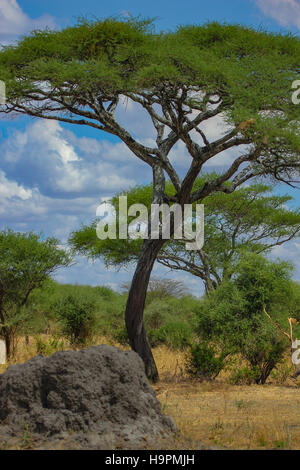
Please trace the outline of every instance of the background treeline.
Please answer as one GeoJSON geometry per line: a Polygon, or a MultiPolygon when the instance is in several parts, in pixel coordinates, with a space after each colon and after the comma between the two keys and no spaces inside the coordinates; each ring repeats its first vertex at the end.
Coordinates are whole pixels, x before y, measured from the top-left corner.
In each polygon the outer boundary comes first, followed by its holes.
{"type": "MultiPolygon", "coordinates": [[[[81,285],[61,284],[48,280],[43,287],[35,290],[32,294],[26,306],[28,320],[23,324],[22,334],[38,335],[43,333],[55,336],[63,336],[75,347],[88,345],[94,341],[96,336],[103,336],[124,345],[128,344],[128,338],[124,322],[124,310],[127,298],[126,286],[124,286],[124,293],[118,293],[107,287],[103,286],[94,287],[81,285]]],[[[196,320],[196,313],[199,301],[191,295],[185,292],[182,284],[178,281],[167,279],[158,279],[151,281],[146,303],[145,323],[150,341],[153,347],[163,343],[174,349],[185,349],[192,341],[195,334],[196,320]]]]}

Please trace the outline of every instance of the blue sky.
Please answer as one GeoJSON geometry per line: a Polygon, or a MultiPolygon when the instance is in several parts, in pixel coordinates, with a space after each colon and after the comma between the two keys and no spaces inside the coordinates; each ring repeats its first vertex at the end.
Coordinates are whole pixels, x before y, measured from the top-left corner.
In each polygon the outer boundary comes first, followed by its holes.
{"type": "MultiPolygon", "coordinates": [[[[23,117],[19,119],[0,121],[0,228],[8,226],[16,230],[33,230],[59,238],[62,244],[66,243],[69,233],[94,217],[96,209],[102,199],[142,181],[150,182],[151,174],[147,166],[141,163],[116,139],[92,129],[23,117]]],[[[174,29],[179,24],[202,23],[209,20],[245,24],[273,31],[290,31],[294,34],[300,34],[300,0],[188,0],[184,2],[171,0],[155,0],[151,2],[110,0],[87,0],[83,2],[78,0],[0,0],[0,44],[9,44],[33,29],[47,26],[59,29],[75,23],[78,16],[103,17],[118,15],[127,15],[157,18],[155,23],[158,30],[174,29]]],[[[91,264],[81,257],[74,267],[57,272],[58,281],[96,285],[105,284],[117,289],[122,281],[130,279],[133,269],[116,271],[106,269],[101,261],[91,264]]],[[[136,135],[146,140],[153,138],[151,127],[145,116],[140,116],[132,103],[123,103],[118,111],[120,120],[136,135]]],[[[294,241],[276,249],[273,255],[296,262],[295,278],[300,280],[299,241],[294,241]]],[[[202,294],[202,287],[197,279],[187,274],[170,273],[159,266],[155,266],[154,275],[182,278],[196,295],[202,294]]],[[[184,151],[179,145],[172,156],[179,167],[179,172],[184,170],[184,151]]],[[[285,186],[278,189],[280,193],[289,193],[300,203],[299,190],[285,186]]]]}

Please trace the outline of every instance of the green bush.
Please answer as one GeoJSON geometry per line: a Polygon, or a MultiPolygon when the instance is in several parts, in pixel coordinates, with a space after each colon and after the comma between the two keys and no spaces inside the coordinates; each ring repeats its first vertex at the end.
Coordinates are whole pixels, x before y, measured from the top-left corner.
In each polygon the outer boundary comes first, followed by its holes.
{"type": "Polygon", "coordinates": [[[150,342],[151,346],[157,346],[160,344],[164,344],[171,349],[176,350],[182,350],[186,348],[191,342],[193,338],[193,334],[190,326],[182,321],[175,321],[169,321],[157,329],[153,329],[148,331],[147,335],[150,342]]]}
{"type": "Polygon", "coordinates": [[[255,382],[258,384],[264,384],[275,366],[281,361],[287,346],[287,345],[278,331],[269,323],[260,323],[260,330],[255,332],[256,333],[249,332],[245,336],[241,350],[243,356],[249,363],[254,371],[256,371],[256,378],[255,382]]]}
{"type": "Polygon", "coordinates": [[[244,367],[232,372],[232,373],[228,380],[230,384],[239,385],[250,385],[256,383],[260,375],[260,372],[258,368],[252,367],[251,369],[248,367],[244,367]]]}
{"type": "MultiPolygon", "coordinates": [[[[66,302],[67,297],[84,299],[87,304],[91,303],[94,307],[92,307],[94,319],[91,326],[95,334],[107,337],[108,340],[115,341],[124,345],[129,344],[124,318],[124,313],[128,294],[120,294],[105,286],[98,286],[94,287],[83,285],[59,284],[53,281],[41,289],[37,289],[30,299],[28,307],[28,314],[31,320],[24,329],[23,334],[39,335],[46,333],[57,335],[63,330],[66,337],[72,336],[71,341],[76,343],[76,333],[72,334],[69,329],[75,329],[77,323],[83,319],[84,312],[74,315],[74,302],[66,302]],[[68,309],[64,315],[59,313],[62,307],[68,309]],[[76,322],[74,316],[78,316],[76,322]]],[[[161,298],[154,298],[146,306],[144,319],[145,327],[149,340],[152,346],[164,344],[174,349],[183,349],[194,340],[195,320],[195,311],[200,301],[190,296],[180,298],[165,295],[161,298]]],[[[79,341],[79,346],[83,345],[85,341],[79,341]]]]}
{"type": "Polygon", "coordinates": [[[214,380],[224,367],[225,365],[225,358],[222,354],[218,356],[216,354],[215,348],[205,343],[195,344],[190,347],[186,355],[186,359],[185,363],[186,371],[190,376],[202,380],[214,380]]]}
{"type": "Polygon", "coordinates": [[[161,299],[155,299],[145,308],[144,321],[147,336],[152,347],[164,344],[170,348],[182,350],[186,348],[194,339],[195,320],[194,312],[197,301],[189,296],[182,299],[177,299],[173,297],[165,297],[161,299]]]}
{"type": "Polygon", "coordinates": [[[114,298],[110,300],[101,299],[98,305],[97,314],[97,320],[98,330],[102,335],[107,337],[107,338],[127,346],[129,343],[127,331],[125,326],[124,315],[125,308],[126,302],[126,296],[117,294],[115,294],[114,298]]]}
{"type": "Polygon", "coordinates": [[[65,297],[57,301],[53,306],[54,310],[56,311],[58,320],[60,324],[62,333],[70,342],[73,347],[84,346],[88,344],[92,339],[96,331],[96,326],[97,322],[95,313],[96,305],[95,299],[85,296],[79,293],[77,295],[73,294],[65,297]]]}
{"type": "Polygon", "coordinates": [[[52,337],[46,340],[42,340],[41,336],[37,335],[35,338],[36,348],[38,354],[42,354],[44,356],[49,356],[58,351],[61,351],[65,349],[65,345],[63,340],[57,337],[52,337]]]}
{"type": "Polygon", "coordinates": [[[247,362],[247,366],[253,371],[254,381],[258,384],[264,384],[275,366],[281,359],[288,346],[287,342],[283,336],[273,324],[272,325],[264,312],[264,306],[275,321],[282,324],[286,322],[287,312],[283,309],[290,304],[291,292],[294,288],[293,284],[290,279],[291,267],[285,262],[272,262],[260,256],[245,253],[234,278],[223,282],[215,291],[210,293],[200,301],[197,314],[198,318],[197,330],[200,340],[215,344],[225,354],[238,354],[247,362]]]}

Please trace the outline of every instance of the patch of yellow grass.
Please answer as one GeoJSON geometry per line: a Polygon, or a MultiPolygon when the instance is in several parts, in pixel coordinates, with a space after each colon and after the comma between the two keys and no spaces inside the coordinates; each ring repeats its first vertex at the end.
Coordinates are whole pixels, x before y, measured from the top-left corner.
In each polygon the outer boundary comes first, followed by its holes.
{"type": "Polygon", "coordinates": [[[228,371],[212,382],[201,382],[187,378],[184,368],[184,353],[171,351],[164,347],[154,349],[154,355],[160,374],[160,380],[154,387],[165,413],[175,419],[180,432],[176,448],[185,448],[188,442],[191,449],[199,448],[199,442],[208,447],[212,445],[232,449],[273,449],[277,448],[294,449],[300,449],[300,392],[296,381],[288,380],[285,386],[272,384],[244,386],[230,385],[227,381],[228,371]]]}

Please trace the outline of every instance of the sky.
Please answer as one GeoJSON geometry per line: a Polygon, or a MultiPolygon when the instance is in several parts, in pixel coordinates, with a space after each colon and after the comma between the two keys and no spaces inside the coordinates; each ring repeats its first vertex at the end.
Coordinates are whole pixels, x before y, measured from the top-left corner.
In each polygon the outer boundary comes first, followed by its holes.
{"type": "MultiPolygon", "coordinates": [[[[15,119],[0,119],[0,228],[9,227],[15,230],[41,232],[46,236],[56,236],[65,247],[70,232],[91,221],[95,216],[97,207],[102,200],[139,183],[151,182],[151,173],[147,165],[141,162],[119,141],[94,129],[25,117],[15,119]]],[[[198,24],[214,20],[221,22],[244,24],[277,32],[289,31],[296,35],[300,32],[300,0],[188,0],[184,2],[175,0],[153,0],[149,2],[138,0],[79,0],[0,0],[0,44],[10,44],[33,29],[46,27],[60,29],[75,23],[79,17],[100,18],[111,16],[138,16],[154,18],[157,30],[169,30],[183,24],[198,24]]],[[[92,263],[83,258],[77,258],[77,263],[72,267],[57,271],[56,278],[59,282],[109,286],[117,290],[122,282],[132,278],[133,268],[120,270],[106,269],[101,260],[92,263]]],[[[130,102],[123,102],[118,109],[118,117],[132,133],[146,143],[151,143],[153,136],[151,122],[130,102]]],[[[300,281],[300,241],[296,240],[274,249],[272,256],[291,261],[295,264],[295,279],[300,281]]],[[[186,273],[173,273],[156,264],[152,275],[182,279],[194,295],[201,295],[204,289],[198,279],[186,273]]],[[[183,147],[179,144],[174,149],[172,160],[179,167],[179,172],[183,172],[187,163],[187,156],[183,147]]],[[[294,206],[300,205],[299,190],[282,186],[276,191],[282,194],[291,194],[295,199],[294,206]]],[[[222,123],[216,122],[207,125],[207,134],[214,136],[222,123]]],[[[232,154],[223,155],[226,161],[232,159],[232,154]]]]}

